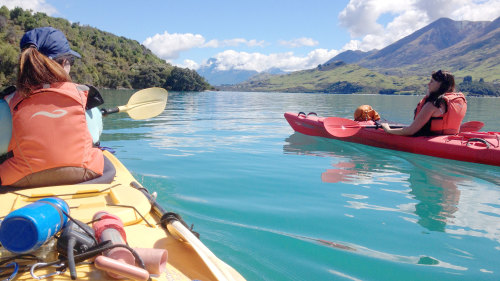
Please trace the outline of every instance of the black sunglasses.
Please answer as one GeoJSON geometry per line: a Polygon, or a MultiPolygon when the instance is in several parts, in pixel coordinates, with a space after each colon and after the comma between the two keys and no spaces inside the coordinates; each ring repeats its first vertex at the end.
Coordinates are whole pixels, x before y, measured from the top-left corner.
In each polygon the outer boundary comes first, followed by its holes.
{"type": "Polygon", "coordinates": [[[72,55],[68,56],[64,56],[56,58],[55,61],[62,65],[63,65],[63,64],[65,60],[69,62],[70,66],[73,66],[75,61],[75,60],[74,56],[70,56],[72,55]]]}
{"type": "Polygon", "coordinates": [[[443,70],[438,70],[438,71],[433,73],[433,75],[432,75],[435,80],[440,81],[444,81],[446,78],[445,74],[441,71],[443,70]]]}

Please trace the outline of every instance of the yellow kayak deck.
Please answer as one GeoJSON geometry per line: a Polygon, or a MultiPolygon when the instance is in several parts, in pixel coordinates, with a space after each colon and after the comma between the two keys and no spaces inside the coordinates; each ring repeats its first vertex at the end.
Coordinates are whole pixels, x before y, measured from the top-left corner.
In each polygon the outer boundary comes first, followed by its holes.
{"type": "MultiPolygon", "coordinates": [[[[1,200],[0,209],[0,218],[4,217],[12,211],[45,197],[57,197],[66,201],[70,208],[70,216],[85,223],[91,222],[94,214],[100,211],[106,211],[117,216],[123,221],[129,247],[165,249],[168,251],[168,257],[166,271],[159,275],[151,275],[151,280],[245,280],[237,271],[219,259],[188,230],[178,221],[169,224],[166,231],[160,224],[160,215],[152,203],[145,193],[135,187],[142,187],[119,160],[109,152],[105,152],[106,157],[111,161],[117,171],[112,184],[85,184],[34,188],[11,191],[0,195],[1,200]]],[[[76,268],[78,280],[116,280],[111,278],[104,272],[96,268],[91,262],[91,259],[83,263],[77,264],[76,268]]],[[[69,270],[62,274],[50,276],[46,280],[70,280],[69,270]]],[[[41,268],[35,271],[37,276],[41,276],[55,272],[55,267],[41,268]]],[[[58,260],[55,245],[54,250],[50,252],[46,258],[46,263],[58,260]]],[[[17,275],[16,280],[34,280],[29,271],[17,275]]],[[[2,247],[2,260],[8,254],[2,247]]]]}

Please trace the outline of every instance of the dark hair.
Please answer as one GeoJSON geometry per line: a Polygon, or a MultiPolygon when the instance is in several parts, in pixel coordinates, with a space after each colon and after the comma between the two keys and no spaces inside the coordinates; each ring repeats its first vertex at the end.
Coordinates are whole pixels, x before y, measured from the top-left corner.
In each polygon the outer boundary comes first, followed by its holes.
{"type": "Polygon", "coordinates": [[[444,102],[443,97],[445,93],[451,92],[455,91],[455,81],[454,77],[450,72],[446,71],[440,70],[433,72],[431,76],[435,81],[440,82],[440,86],[438,90],[430,93],[429,97],[427,98],[426,102],[432,102],[436,107],[440,107],[440,104],[444,102]]]}
{"type": "Polygon", "coordinates": [[[75,61],[75,57],[72,55],[64,55],[62,56],[55,58],[54,57],[54,62],[55,61],[61,65],[64,66],[64,62],[67,60],[72,67],[75,61]]]}
{"type": "Polygon", "coordinates": [[[57,82],[71,82],[71,79],[69,75],[60,64],[42,54],[35,47],[31,46],[22,50],[19,60],[17,82],[16,84],[18,92],[25,97],[29,96],[32,91],[44,84],[49,84],[57,82]]]}

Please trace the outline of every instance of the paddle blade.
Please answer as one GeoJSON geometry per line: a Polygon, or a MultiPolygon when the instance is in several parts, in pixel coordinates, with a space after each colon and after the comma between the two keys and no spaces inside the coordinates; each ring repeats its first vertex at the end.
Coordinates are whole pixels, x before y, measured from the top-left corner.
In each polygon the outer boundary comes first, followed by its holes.
{"type": "Polygon", "coordinates": [[[337,117],[329,117],[322,120],[326,131],[331,135],[335,137],[347,137],[355,135],[362,127],[355,121],[349,119],[337,117]]]}
{"type": "Polygon", "coordinates": [[[459,131],[460,132],[476,132],[482,129],[484,125],[484,123],[479,121],[471,121],[461,124],[459,131]]]}
{"type": "Polygon", "coordinates": [[[128,101],[127,105],[118,107],[120,112],[127,112],[132,119],[138,120],[151,118],[156,116],[162,113],[166,107],[166,103],[168,99],[168,93],[164,88],[154,87],[141,90],[135,93],[128,101]]]}

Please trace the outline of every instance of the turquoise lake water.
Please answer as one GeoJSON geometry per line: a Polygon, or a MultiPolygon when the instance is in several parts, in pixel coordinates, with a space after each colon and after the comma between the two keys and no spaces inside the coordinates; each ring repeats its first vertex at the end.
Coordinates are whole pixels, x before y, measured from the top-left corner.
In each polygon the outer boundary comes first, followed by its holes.
{"type": "MultiPolygon", "coordinates": [[[[414,107],[421,97],[411,96],[346,95],[275,93],[196,92],[192,93],[170,93],[166,110],[159,117],[144,121],[130,120],[125,113],[115,114],[105,118],[102,145],[114,148],[117,156],[150,191],[156,191],[160,202],[167,209],[178,213],[201,234],[201,239],[216,255],[239,271],[248,280],[500,280],[500,167],[468,163],[387,150],[294,133],[283,116],[284,112],[314,111],[319,115],[351,118],[356,106],[369,103],[385,118],[395,122],[410,123],[414,107]]],[[[466,121],[477,120],[486,122],[485,131],[500,131],[500,124],[496,118],[500,109],[500,98],[469,98],[466,121]]],[[[103,91],[108,105],[125,105],[132,91],[103,91]]]]}

